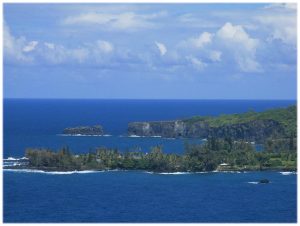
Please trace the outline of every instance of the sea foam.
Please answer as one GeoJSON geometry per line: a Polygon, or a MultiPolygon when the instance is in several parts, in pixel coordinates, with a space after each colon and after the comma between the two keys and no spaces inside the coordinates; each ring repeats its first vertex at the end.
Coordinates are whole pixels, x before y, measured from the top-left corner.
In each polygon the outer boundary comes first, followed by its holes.
{"type": "Polygon", "coordinates": [[[3,161],[17,161],[24,160],[28,160],[28,158],[24,157],[20,158],[8,157],[7,159],[3,159],[3,161]]]}
{"type": "Polygon", "coordinates": [[[298,174],[296,172],[292,171],[287,171],[285,172],[278,172],[282,175],[289,175],[298,174]]]}
{"type": "Polygon", "coordinates": [[[253,184],[259,184],[259,182],[248,182],[246,183],[253,184]]]}
{"type": "Polygon", "coordinates": [[[32,169],[3,169],[3,171],[11,172],[26,173],[39,173],[43,174],[58,175],[63,175],[78,174],[82,174],[97,173],[108,172],[106,171],[95,171],[91,170],[77,171],[47,171],[32,169]]]}
{"type": "Polygon", "coordinates": [[[157,174],[166,175],[179,175],[192,174],[189,172],[162,172],[164,173],[159,173],[157,174]]]}
{"type": "Polygon", "coordinates": [[[10,161],[8,162],[15,161],[28,160],[28,158],[24,157],[20,158],[8,157],[7,159],[3,159],[3,161],[10,161]]]}
{"type": "Polygon", "coordinates": [[[79,134],[57,134],[57,136],[64,136],[79,137],[108,137],[113,136],[109,134],[99,135],[93,135],[79,134]]]}
{"type": "Polygon", "coordinates": [[[195,172],[157,172],[149,171],[145,171],[145,173],[151,174],[166,175],[180,175],[191,174],[195,172]]]}

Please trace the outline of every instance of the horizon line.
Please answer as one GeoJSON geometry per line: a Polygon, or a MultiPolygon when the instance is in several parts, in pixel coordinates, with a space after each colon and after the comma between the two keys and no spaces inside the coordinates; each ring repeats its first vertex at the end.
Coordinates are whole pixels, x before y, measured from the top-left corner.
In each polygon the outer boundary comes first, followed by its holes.
{"type": "Polygon", "coordinates": [[[162,100],[188,100],[186,101],[193,100],[199,100],[208,101],[219,100],[228,101],[232,100],[237,101],[254,101],[252,100],[259,101],[297,101],[297,99],[249,99],[233,99],[229,98],[221,99],[216,98],[208,99],[210,98],[205,99],[193,98],[181,98],[183,99],[175,98],[160,98],[162,99],[156,98],[46,98],[32,97],[28,98],[18,97],[8,97],[4,98],[4,97],[1,99],[6,100],[159,100],[157,101],[162,100]]]}

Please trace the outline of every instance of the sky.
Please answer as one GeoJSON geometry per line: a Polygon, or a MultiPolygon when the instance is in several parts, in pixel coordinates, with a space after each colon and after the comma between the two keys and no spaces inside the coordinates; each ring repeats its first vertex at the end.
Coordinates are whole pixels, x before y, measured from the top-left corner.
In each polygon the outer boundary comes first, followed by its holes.
{"type": "Polygon", "coordinates": [[[108,99],[112,98],[137,99],[297,99],[297,4],[262,4],[258,3],[242,4],[144,4],[107,4],[103,3],[85,4],[29,4],[5,3],[3,10],[3,49],[4,67],[3,72],[4,98],[97,98],[108,99]]]}

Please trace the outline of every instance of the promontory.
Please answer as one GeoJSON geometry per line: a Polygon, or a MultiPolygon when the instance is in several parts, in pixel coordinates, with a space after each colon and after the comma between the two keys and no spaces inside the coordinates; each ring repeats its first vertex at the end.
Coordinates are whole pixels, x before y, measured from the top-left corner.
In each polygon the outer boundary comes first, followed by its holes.
{"type": "Polygon", "coordinates": [[[189,118],[176,120],[164,121],[140,122],[133,122],[128,124],[128,135],[147,136],[159,136],[169,138],[206,138],[210,137],[223,138],[229,137],[235,140],[243,140],[261,143],[270,138],[272,139],[287,138],[291,136],[296,137],[296,131],[297,119],[296,106],[291,106],[286,108],[280,108],[259,112],[250,111],[242,114],[232,114],[216,116],[217,117],[209,116],[196,116],[189,118]]]}

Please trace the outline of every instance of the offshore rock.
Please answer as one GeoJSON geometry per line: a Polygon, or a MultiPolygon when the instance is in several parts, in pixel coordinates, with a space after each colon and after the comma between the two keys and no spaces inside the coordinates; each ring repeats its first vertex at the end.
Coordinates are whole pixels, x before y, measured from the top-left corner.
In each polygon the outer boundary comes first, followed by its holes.
{"type": "Polygon", "coordinates": [[[74,127],[66,128],[63,130],[63,134],[72,135],[104,135],[104,133],[103,129],[101,125],[96,125],[94,126],[84,126],[74,127]]]}

